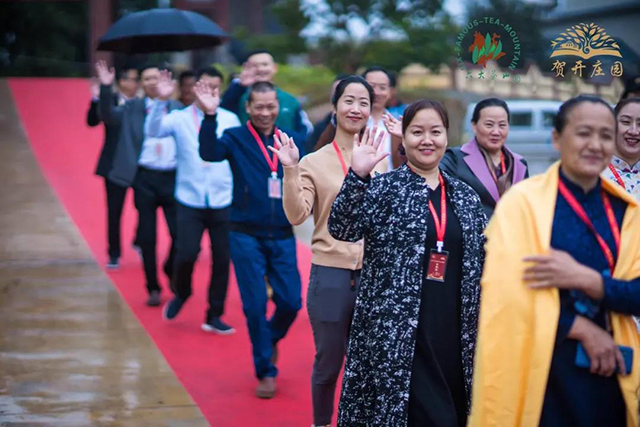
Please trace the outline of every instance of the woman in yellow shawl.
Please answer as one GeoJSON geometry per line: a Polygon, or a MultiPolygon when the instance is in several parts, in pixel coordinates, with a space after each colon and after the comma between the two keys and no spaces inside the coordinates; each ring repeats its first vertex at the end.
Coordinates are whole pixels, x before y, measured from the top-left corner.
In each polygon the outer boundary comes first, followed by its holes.
{"type": "Polygon", "coordinates": [[[481,308],[470,426],[638,426],[638,390],[640,383],[640,343],[631,315],[640,313],[640,211],[637,201],[614,183],[599,176],[609,163],[615,145],[615,120],[610,106],[597,97],[579,96],[562,104],[554,121],[553,142],[561,154],[561,161],[546,172],[513,187],[501,200],[487,229],[487,256],[481,284],[481,308]],[[578,347],[586,353],[587,368],[576,365],[578,347]],[[631,348],[623,351],[632,364],[629,374],[620,346],[631,348]]]}

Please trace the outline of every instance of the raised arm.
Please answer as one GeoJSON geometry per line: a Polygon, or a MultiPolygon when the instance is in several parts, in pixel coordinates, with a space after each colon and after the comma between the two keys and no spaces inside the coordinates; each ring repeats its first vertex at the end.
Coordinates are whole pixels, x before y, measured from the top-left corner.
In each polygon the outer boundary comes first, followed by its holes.
{"type": "Polygon", "coordinates": [[[225,136],[221,138],[217,138],[217,111],[220,101],[218,88],[213,93],[210,87],[204,81],[198,81],[194,89],[197,101],[201,105],[205,115],[203,122],[202,120],[199,136],[199,152],[202,159],[206,161],[215,162],[226,160],[229,155],[228,142],[225,136]]]}
{"type": "Polygon", "coordinates": [[[243,69],[238,79],[234,79],[228,87],[224,94],[220,103],[220,106],[240,116],[240,111],[243,107],[240,103],[241,98],[245,93],[248,87],[255,83],[255,78],[256,72],[255,68],[248,63],[243,64],[243,69]]]}
{"type": "Polygon", "coordinates": [[[172,79],[171,73],[164,69],[160,74],[158,85],[158,100],[154,104],[150,111],[145,124],[145,132],[149,137],[156,138],[161,138],[170,136],[174,134],[176,114],[165,114],[168,109],[169,100],[175,89],[175,83],[172,79]]]}
{"type": "Polygon", "coordinates": [[[115,106],[113,100],[112,86],[115,76],[115,72],[113,68],[108,68],[105,61],[98,61],[96,64],[96,71],[100,84],[100,94],[99,107],[100,115],[105,124],[119,124],[122,119],[124,108],[124,106],[115,106]]]}
{"type": "Polygon", "coordinates": [[[97,81],[92,80],[90,83],[90,91],[92,98],[89,109],[87,113],[86,121],[88,126],[94,127],[100,124],[101,120],[99,114],[99,101],[100,87],[97,81]]]}
{"type": "Polygon", "coordinates": [[[365,131],[361,143],[358,134],[354,135],[354,145],[352,157],[352,166],[345,179],[338,195],[333,203],[328,223],[328,229],[331,236],[338,240],[350,242],[356,242],[364,237],[370,222],[370,215],[373,203],[372,196],[368,190],[370,183],[370,173],[378,163],[387,157],[389,153],[380,153],[378,149],[386,133],[382,132],[375,138],[377,128],[370,128],[365,131]]]}
{"type": "Polygon", "coordinates": [[[278,131],[274,137],[275,147],[267,147],[277,155],[284,169],[283,192],[283,205],[286,216],[292,225],[300,225],[311,213],[313,208],[315,197],[315,186],[306,168],[299,164],[300,152],[293,139],[283,132],[278,131]]]}

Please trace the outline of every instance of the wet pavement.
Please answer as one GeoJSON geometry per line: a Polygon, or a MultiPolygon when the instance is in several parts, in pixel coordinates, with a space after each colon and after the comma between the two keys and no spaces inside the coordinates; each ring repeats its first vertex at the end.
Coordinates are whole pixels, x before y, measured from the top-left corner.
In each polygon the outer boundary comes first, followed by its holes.
{"type": "Polygon", "coordinates": [[[84,241],[43,177],[26,140],[5,81],[0,80],[0,180],[3,184],[0,188],[0,426],[208,426],[202,414],[104,273],[97,265],[84,241]]]}

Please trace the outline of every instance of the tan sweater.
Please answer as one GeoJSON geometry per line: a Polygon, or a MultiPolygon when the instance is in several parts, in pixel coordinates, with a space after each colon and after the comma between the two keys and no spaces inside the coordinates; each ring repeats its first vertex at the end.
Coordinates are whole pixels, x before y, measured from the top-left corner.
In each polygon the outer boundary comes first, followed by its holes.
{"type": "MultiPolygon", "coordinates": [[[[315,225],[312,237],[312,264],[353,270],[362,269],[363,247],[362,241],[354,243],[337,241],[329,234],[327,226],[331,208],[344,180],[344,173],[338,157],[332,144],[329,144],[319,150],[304,157],[298,165],[284,168],[283,192],[283,203],[286,216],[293,225],[300,225],[313,212],[315,225]]],[[[340,149],[348,169],[350,167],[352,147],[340,149]]],[[[376,166],[375,171],[383,173],[387,170],[386,158],[376,166]]]]}

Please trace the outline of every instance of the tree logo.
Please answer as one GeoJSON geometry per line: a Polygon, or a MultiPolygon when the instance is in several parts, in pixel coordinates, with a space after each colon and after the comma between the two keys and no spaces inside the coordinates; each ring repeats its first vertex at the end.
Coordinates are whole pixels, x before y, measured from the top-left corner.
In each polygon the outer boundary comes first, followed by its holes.
{"type": "Polygon", "coordinates": [[[556,73],[555,77],[565,78],[565,66],[578,78],[596,78],[606,75],[604,67],[609,67],[609,72],[612,77],[621,77],[624,71],[622,62],[606,58],[589,60],[596,57],[609,57],[622,58],[619,46],[613,38],[607,34],[603,28],[593,23],[588,24],[580,23],[569,28],[562,33],[555,40],[551,41],[552,52],[549,58],[556,58],[552,65],[551,71],[556,73]],[[570,60],[566,57],[577,57],[573,67],[566,62],[570,60]]]}
{"type": "MultiPolygon", "coordinates": [[[[471,70],[466,70],[465,62],[486,68],[488,61],[496,61],[503,70],[502,79],[512,77],[515,82],[520,82],[520,76],[511,73],[517,68],[521,54],[521,47],[519,38],[516,31],[508,24],[495,17],[485,17],[469,22],[458,35],[455,45],[455,50],[457,54],[457,64],[460,69],[467,72],[467,80],[476,78],[471,70]]],[[[482,80],[486,78],[484,70],[480,70],[477,78],[482,80]]],[[[494,81],[498,75],[494,70],[490,78],[494,81]]]]}
{"type": "Polygon", "coordinates": [[[609,56],[622,57],[619,51],[619,47],[613,38],[608,35],[604,29],[593,23],[588,24],[580,23],[569,28],[554,40],[551,42],[552,48],[551,58],[558,56],[576,56],[586,60],[595,56],[609,56]]]}

